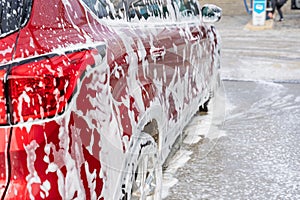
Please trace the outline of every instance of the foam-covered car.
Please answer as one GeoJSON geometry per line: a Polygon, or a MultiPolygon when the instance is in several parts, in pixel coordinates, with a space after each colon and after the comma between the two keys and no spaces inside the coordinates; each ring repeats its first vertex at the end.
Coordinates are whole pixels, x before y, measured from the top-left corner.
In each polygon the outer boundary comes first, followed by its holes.
{"type": "Polygon", "coordinates": [[[206,5],[201,8],[197,0],[146,0],[142,1],[76,0],[7,0],[0,3],[0,180],[0,198],[5,199],[160,199],[162,175],[162,166],[172,148],[174,142],[198,108],[207,102],[218,83],[218,75],[220,47],[219,37],[213,23],[221,18],[221,9],[212,5],[206,5]]]}

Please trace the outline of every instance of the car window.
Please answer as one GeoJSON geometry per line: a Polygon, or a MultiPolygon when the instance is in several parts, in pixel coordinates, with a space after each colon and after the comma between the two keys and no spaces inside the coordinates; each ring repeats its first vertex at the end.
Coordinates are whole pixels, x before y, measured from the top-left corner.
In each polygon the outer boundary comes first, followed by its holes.
{"type": "Polygon", "coordinates": [[[161,18],[168,18],[169,14],[167,8],[167,7],[162,1],[154,0],[138,0],[130,3],[129,10],[129,19],[135,18],[148,20],[150,18],[148,17],[161,18]]]}
{"type": "Polygon", "coordinates": [[[90,9],[90,10],[100,18],[120,19],[124,19],[126,21],[130,21],[135,22],[140,20],[147,21],[154,21],[152,19],[160,20],[169,19],[175,19],[172,15],[174,12],[175,18],[179,19],[183,18],[188,17],[198,16],[200,14],[199,10],[199,6],[196,0],[171,0],[171,5],[167,6],[167,0],[82,0],[90,9]]]}
{"type": "Polygon", "coordinates": [[[6,0],[4,1],[2,0],[0,4],[0,37],[3,37],[8,34],[14,32],[18,30],[26,24],[30,16],[31,8],[32,4],[32,0],[6,0]]]}
{"type": "Polygon", "coordinates": [[[161,0],[111,0],[113,1],[107,0],[82,0],[90,9],[90,10],[100,18],[123,19],[128,21],[132,21],[136,19],[141,20],[149,20],[150,17],[159,18],[159,19],[168,18],[169,15],[167,7],[161,0]]]}
{"type": "Polygon", "coordinates": [[[83,1],[91,10],[94,14],[100,18],[108,17],[109,15],[113,15],[112,14],[109,10],[109,4],[108,4],[103,0],[83,0],[83,1]]]}
{"type": "Polygon", "coordinates": [[[178,10],[180,14],[179,18],[184,17],[198,16],[200,14],[197,2],[194,0],[173,0],[173,4],[176,10],[178,10]]]}
{"type": "Polygon", "coordinates": [[[101,19],[103,18],[118,19],[126,19],[128,18],[126,14],[125,13],[126,2],[121,0],[111,0],[113,1],[107,0],[83,0],[83,1],[95,15],[101,19]]]}

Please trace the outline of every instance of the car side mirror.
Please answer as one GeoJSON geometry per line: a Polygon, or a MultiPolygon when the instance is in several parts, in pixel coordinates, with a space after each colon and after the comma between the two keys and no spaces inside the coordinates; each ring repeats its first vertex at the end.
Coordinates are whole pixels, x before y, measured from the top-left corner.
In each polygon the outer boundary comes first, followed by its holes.
{"type": "Polygon", "coordinates": [[[213,23],[217,22],[221,19],[222,13],[222,9],[215,5],[211,4],[206,4],[202,7],[201,12],[202,10],[202,16],[203,22],[208,23],[213,23]]]}

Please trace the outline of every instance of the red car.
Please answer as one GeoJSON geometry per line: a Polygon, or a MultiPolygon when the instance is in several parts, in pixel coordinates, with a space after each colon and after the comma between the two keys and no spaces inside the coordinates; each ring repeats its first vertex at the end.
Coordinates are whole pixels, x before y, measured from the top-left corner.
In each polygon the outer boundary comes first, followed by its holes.
{"type": "Polygon", "coordinates": [[[218,75],[220,46],[218,34],[211,23],[220,20],[221,10],[214,5],[199,6],[197,1],[170,0],[164,1],[155,0],[141,1],[77,0],[1,0],[0,43],[0,199],[156,199],[160,199],[162,165],[172,148],[174,142],[199,107],[207,102],[218,83],[218,75]]]}

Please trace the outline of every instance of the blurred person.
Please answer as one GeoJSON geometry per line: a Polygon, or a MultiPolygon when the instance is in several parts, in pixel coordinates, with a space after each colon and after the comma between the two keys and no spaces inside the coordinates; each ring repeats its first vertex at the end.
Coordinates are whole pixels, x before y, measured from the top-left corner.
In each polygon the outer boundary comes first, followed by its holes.
{"type": "Polygon", "coordinates": [[[277,9],[279,16],[280,17],[278,21],[283,21],[283,14],[281,9],[283,5],[288,1],[286,0],[271,0],[272,7],[272,11],[270,15],[267,15],[271,18],[274,18],[275,7],[277,9]]]}
{"type": "Polygon", "coordinates": [[[267,0],[267,8],[272,8],[271,12],[270,10],[267,10],[266,15],[266,20],[273,19],[273,10],[272,1],[274,0],[267,0]]]}

